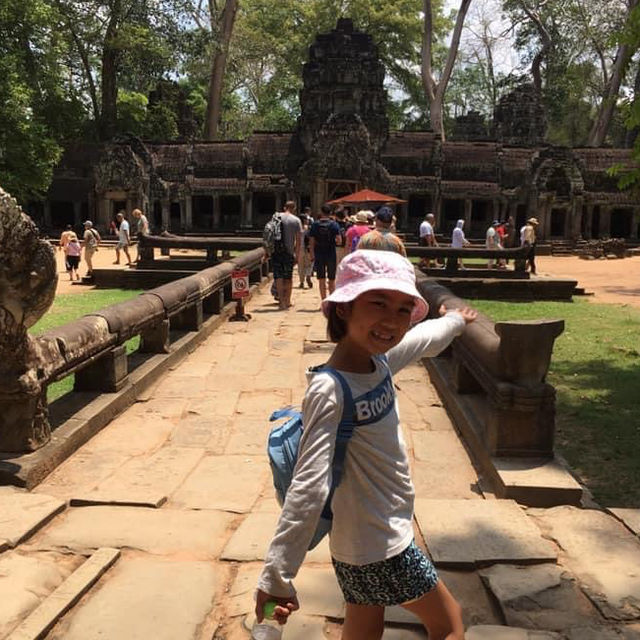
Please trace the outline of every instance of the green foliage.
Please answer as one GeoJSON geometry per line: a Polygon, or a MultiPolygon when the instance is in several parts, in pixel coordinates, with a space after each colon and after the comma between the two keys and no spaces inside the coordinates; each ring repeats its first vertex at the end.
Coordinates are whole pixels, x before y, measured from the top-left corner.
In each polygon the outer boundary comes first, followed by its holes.
{"type": "Polygon", "coordinates": [[[549,382],[555,386],[558,393],[556,446],[601,504],[608,506],[636,506],[640,500],[640,477],[637,472],[640,461],[640,431],[637,418],[640,413],[640,374],[637,336],[640,329],[640,311],[623,305],[594,304],[583,300],[567,303],[540,302],[523,304],[473,300],[473,305],[496,321],[550,318],[564,318],[566,331],[556,340],[549,375],[549,382]]]}

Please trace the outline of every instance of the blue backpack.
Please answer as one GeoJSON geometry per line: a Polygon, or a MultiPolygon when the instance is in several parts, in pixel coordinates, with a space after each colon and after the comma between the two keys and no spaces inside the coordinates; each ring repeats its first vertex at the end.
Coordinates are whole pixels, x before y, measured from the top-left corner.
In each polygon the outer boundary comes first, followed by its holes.
{"type": "MultiPolygon", "coordinates": [[[[331,529],[333,515],[330,507],[335,488],[339,485],[343,471],[347,445],[355,427],[374,422],[380,419],[394,407],[395,397],[390,371],[379,385],[354,401],[349,386],[341,374],[334,369],[325,366],[317,370],[329,373],[340,383],[343,393],[343,414],[337,430],[336,443],[332,465],[332,485],[315,532],[308,548],[313,549],[331,529]]],[[[300,440],[303,432],[302,413],[290,407],[272,412],[270,422],[287,417],[285,422],[272,428],[268,438],[268,452],[275,490],[278,502],[282,507],[288,489],[291,484],[298,455],[300,440]]],[[[387,368],[386,357],[381,358],[387,368]]]]}

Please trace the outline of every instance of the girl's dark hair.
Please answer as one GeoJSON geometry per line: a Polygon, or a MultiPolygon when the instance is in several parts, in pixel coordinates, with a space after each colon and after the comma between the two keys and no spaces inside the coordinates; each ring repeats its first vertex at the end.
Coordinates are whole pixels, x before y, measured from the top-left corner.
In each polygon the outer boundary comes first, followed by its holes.
{"type": "MultiPolygon", "coordinates": [[[[345,320],[338,315],[337,311],[339,302],[328,302],[328,315],[327,332],[332,343],[339,343],[347,334],[347,325],[345,320]]],[[[347,305],[350,303],[340,303],[347,305]]]]}

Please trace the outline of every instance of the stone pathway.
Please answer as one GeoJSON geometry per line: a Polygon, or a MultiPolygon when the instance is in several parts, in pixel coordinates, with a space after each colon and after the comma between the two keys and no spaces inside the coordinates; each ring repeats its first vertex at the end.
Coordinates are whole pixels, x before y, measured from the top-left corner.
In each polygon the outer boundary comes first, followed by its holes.
{"type": "MultiPolygon", "coordinates": [[[[87,640],[241,640],[249,637],[256,579],[278,515],[265,450],[269,412],[282,405],[301,402],[305,387],[304,369],[325,360],[329,352],[316,290],[295,291],[296,309],[278,313],[266,289],[250,303],[251,323],[227,323],[159,382],[146,397],[117,418],[30,493],[11,488],[0,488],[0,638],[87,640]]],[[[412,462],[417,494],[415,531],[418,544],[428,547],[446,583],[462,603],[470,640],[617,639],[640,638],[640,569],[639,510],[603,512],[565,507],[525,510],[512,501],[498,501],[479,490],[482,485],[423,368],[416,363],[396,377],[403,426],[412,462]]],[[[326,541],[309,554],[296,581],[302,607],[285,629],[285,640],[339,639],[344,606],[332,569],[326,541]]],[[[408,640],[427,637],[415,618],[400,608],[387,609],[384,640],[408,640]]]]}

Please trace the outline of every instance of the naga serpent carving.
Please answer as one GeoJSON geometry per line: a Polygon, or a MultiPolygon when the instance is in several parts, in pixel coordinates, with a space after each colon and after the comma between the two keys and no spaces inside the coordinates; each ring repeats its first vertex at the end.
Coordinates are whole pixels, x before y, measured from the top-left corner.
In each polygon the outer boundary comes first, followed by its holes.
{"type": "Polygon", "coordinates": [[[0,187],[0,452],[32,451],[46,443],[50,437],[46,399],[46,386],[42,384],[43,372],[43,357],[38,342],[26,332],[48,310],[54,299],[57,281],[55,254],[49,243],[39,237],[37,228],[33,222],[21,209],[14,198],[0,187]]]}

